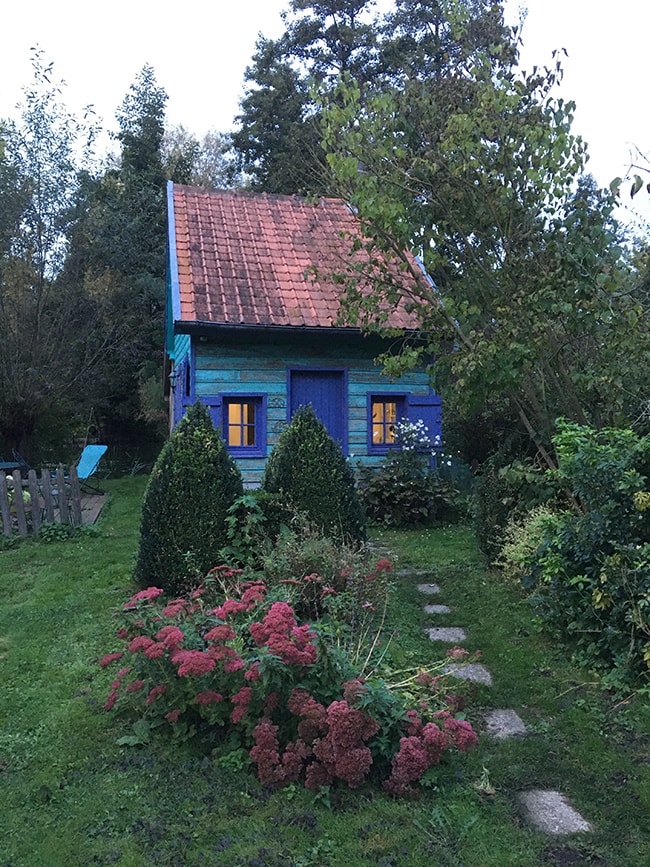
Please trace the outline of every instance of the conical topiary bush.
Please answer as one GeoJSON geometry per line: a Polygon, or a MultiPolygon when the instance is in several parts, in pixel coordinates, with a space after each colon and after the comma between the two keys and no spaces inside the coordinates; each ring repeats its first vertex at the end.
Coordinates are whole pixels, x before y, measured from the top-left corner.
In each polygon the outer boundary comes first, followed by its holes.
{"type": "Polygon", "coordinates": [[[356,491],[354,474],[339,446],[331,437],[310,406],[303,406],[298,409],[291,422],[283,431],[267,462],[262,484],[264,490],[285,502],[292,510],[306,514],[309,520],[324,534],[348,543],[359,543],[365,538],[365,516],[356,491]]]}
{"type": "Polygon", "coordinates": [[[197,401],[186,413],[163,448],[154,467],[144,497],[139,549],[134,576],[136,582],[142,586],[155,585],[174,595],[186,590],[217,563],[218,552],[226,543],[225,517],[228,509],[243,492],[242,478],[238,468],[226,449],[223,439],[213,425],[206,406],[197,401]]]}

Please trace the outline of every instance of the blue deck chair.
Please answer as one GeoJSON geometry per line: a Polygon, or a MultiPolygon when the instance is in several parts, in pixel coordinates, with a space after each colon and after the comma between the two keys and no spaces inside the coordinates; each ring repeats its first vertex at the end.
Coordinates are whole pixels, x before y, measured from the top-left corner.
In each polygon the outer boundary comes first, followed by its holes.
{"type": "Polygon", "coordinates": [[[100,460],[107,450],[107,445],[87,445],[83,450],[79,460],[76,466],[77,474],[82,487],[87,489],[96,493],[104,493],[101,489],[89,483],[89,479],[97,470],[100,460]]]}

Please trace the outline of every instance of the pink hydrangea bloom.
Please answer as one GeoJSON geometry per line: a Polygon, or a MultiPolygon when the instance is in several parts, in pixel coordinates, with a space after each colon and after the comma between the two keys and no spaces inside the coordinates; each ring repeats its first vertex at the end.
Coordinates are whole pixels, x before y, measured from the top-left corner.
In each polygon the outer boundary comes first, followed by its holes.
{"type": "Polygon", "coordinates": [[[184,641],[184,635],[182,631],[178,626],[168,625],[161,628],[156,634],[157,641],[162,641],[166,647],[170,648],[177,647],[184,641]]]}
{"type": "Polygon", "coordinates": [[[243,602],[232,599],[226,599],[222,605],[214,609],[212,613],[223,620],[227,619],[232,614],[236,614],[247,610],[247,606],[243,602]]]}
{"type": "Polygon", "coordinates": [[[252,697],[252,689],[249,687],[242,687],[239,691],[232,696],[231,701],[235,707],[231,714],[232,723],[236,723],[240,721],[246,713],[252,697]]]}
{"type": "Polygon", "coordinates": [[[391,793],[397,795],[407,794],[410,790],[410,784],[420,779],[429,766],[429,759],[425,748],[420,738],[413,736],[400,738],[400,748],[392,760],[392,769],[390,777],[384,784],[385,788],[391,793]]]}
{"type": "Polygon", "coordinates": [[[113,691],[109,693],[109,694],[105,703],[103,707],[106,711],[110,711],[114,706],[117,700],[118,696],[118,691],[113,691]]]}
{"type": "Polygon", "coordinates": [[[176,722],[181,714],[180,709],[175,709],[165,714],[165,718],[171,722],[176,722]]]}
{"type": "Polygon", "coordinates": [[[259,662],[254,662],[248,670],[246,671],[244,676],[247,681],[253,682],[258,680],[260,676],[259,662]]]}
{"type": "Polygon", "coordinates": [[[478,739],[476,734],[473,730],[470,723],[464,720],[458,720],[453,717],[450,717],[444,720],[444,727],[455,747],[459,750],[465,752],[476,744],[478,739]]]}
{"type": "Polygon", "coordinates": [[[163,610],[163,615],[168,618],[174,618],[184,611],[186,604],[186,600],[182,599],[177,599],[169,601],[163,610]]]}

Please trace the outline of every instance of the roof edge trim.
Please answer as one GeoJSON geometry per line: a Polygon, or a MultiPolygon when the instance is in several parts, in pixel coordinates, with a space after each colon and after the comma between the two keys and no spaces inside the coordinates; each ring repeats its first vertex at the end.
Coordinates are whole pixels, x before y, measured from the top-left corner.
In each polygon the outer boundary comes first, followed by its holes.
{"type": "Polygon", "coordinates": [[[171,290],[172,316],[174,322],[178,322],[181,317],[180,288],[178,268],[178,264],[176,244],[176,231],[174,205],[174,196],[173,196],[174,184],[170,179],[167,183],[168,230],[170,283],[171,290]]]}

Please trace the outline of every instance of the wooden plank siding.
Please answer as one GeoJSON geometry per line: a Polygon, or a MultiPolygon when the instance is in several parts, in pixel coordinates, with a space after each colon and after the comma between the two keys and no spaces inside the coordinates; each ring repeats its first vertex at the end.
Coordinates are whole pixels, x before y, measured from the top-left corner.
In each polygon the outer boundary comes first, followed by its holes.
{"type": "MultiPolygon", "coordinates": [[[[346,446],[351,461],[372,465],[380,464],[383,457],[368,454],[368,393],[430,395],[429,379],[425,371],[412,371],[395,381],[381,375],[381,367],[374,363],[377,346],[369,346],[362,340],[317,340],[313,338],[294,340],[269,342],[194,341],[192,355],[192,393],[184,397],[185,405],[198,398],[213,408],[213,418],[220,417],[220,394],[266,394],[267,457],[288,421],[288,371],[294,368],[334,369],[347,371],[348,434],[346,446]]],[[[262,457],[237,457],[247,487],[259,484],[266,459],[262,457]]]]}

